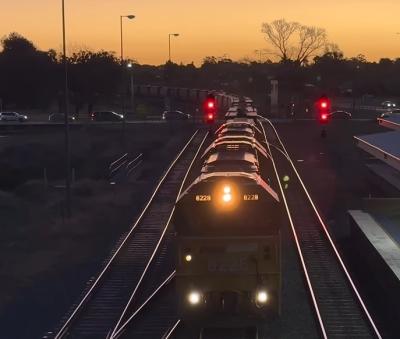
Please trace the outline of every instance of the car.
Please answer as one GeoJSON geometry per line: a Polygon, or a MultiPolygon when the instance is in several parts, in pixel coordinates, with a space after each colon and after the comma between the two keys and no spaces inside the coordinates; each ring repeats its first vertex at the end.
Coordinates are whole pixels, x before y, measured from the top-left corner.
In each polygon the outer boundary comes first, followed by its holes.
{"type": "Polygon", "coordinates": [[[162,115],[162,119],[165,120],[186,120],[190,119],[191,115],[189,114],[184,113],[180,111],[164,111],[162,115]]]}
{"type": "Polygon", "coordinates": [[[0,115],[0,121],[4,122],[9,121],[25,122],[28,120],[28,116],[15,112],[1,112],[0,115]]]}
{"type": "Polygon", "coordinates": [[[339,111],[334,111],[328,114],[331,119],[350,119],[352,118],[352,114],[348,112],[341,110],[337,110],[339,111]]]}
{"type": "Polygon", "coordinates": [[[391,108],[395,108],[396,107],[396,103],[386,100],[388,101],[385,101],[381,103],[381,107],[391,109],[391,108]]]}
{"type": "Polygon", "coordinates": [[[123,121],[124,119],[124,115],[117,113],[113,111],[94,111],[96,112],[92,112],[90,116],[91,121],[123,121]]]}
{"type": "Polygon", "coordinates": [[[380,117],[380,118],[384,118],[389,117],[393,115],[400,115],[400,109],[395,109],[388,111],[381,114],[380,117]]]}
{"type": "MultiPolygon", "coordinates": [[[[65,114],[63,113],[54,113],[49,115],[48,120],[51,122],[64,122],[65,120],[65,114]]],[[[68,121],[70,122],[74,122],[76,121],[76,117],[72,115],[69,115],[68,117],[68,121]]]]}

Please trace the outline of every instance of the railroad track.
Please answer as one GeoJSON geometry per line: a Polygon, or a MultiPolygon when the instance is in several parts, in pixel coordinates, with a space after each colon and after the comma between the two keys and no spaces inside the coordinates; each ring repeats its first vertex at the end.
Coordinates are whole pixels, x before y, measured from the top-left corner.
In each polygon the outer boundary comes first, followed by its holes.
{"type": "Polygon", "coordinates": [[[177,156],[161,179],[146,206],[130,230],[96,279],[92,283],[79,302],[71,310],[58,330],[52,335],[47,333],[46,338],[104,338],[111,337],[119,325],[137,303],[136,300],[145,299],[147,293],[166,276],[167,267],[166,262],[171,260],[171,256],[166,253],[165,249],[169,242],[168,225],[171,219],[176,200],[193,163],[205,140],[208,133],[201,131],[196,131],[177,156]],[[158,279],[146,280],[147,275],[153,275],[159,273],[158,279]],[[143,284],[146,281],[148,285],[143,284]]]}
{"type": "Polygon", "coordinates": [[[308,288],[322,336],[324,338],[382,338],[361,297],[341,257],[328,230],[298,172],[274,126],[269,122],[266,129],[261,125],[272,160],[289,219],[308,288]],[[281,185],[279,173],[283,173],[291,178],[288,189],[284,190],[281,185]]]}

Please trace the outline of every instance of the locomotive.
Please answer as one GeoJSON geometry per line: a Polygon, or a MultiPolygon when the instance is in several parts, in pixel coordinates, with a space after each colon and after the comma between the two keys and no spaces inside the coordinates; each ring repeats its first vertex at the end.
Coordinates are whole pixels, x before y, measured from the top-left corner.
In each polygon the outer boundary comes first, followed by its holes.
{"type": "Polygon", "coordinates": [[[268,153],[259,140],[261,133],[257,127],[251,100],[247,99],[244,104],[233,101],[234,106],[229,108],[226,117],[227,121],[215,131],[215,139],[204,152],[201,159],[204,161],[198,176],[178,198],[173,220],[176,236],[176,288],[179,301],[179,311],[184,321],[211,326],[221,322],[228,326],[250,325],[270,316],[277,316],[280,312],[281,277],[280,228],[282,213],[280,198],[272,186],[272,170],[268,153]],[[237,109],[245,111],[244,116],[236,117],[232,113],[237,109]]]}

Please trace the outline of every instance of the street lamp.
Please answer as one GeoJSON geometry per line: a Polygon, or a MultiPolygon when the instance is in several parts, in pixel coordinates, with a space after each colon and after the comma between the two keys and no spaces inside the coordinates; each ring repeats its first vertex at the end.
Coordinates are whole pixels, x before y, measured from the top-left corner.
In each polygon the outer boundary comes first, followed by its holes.
{"type": "Polygon", "coordinates": [[[71,175],[70,170],[71,166],[70,162],[70,152],[69,129],[69,119],[68,121],[69,113],[69,106],[68,83],[68,66],[66,52],[66,40],[65,17],[65,11],[64,0],[62,0],[62,24],[63,46],[63,54],[64,74],[65,108],[64,118],[65,126],[65,147],[66,169],[65,177],[66,207],[66,215],[68,219],[71,215],[71,175]]]}
{"type": "Polygon", "coordinates": [[[132,114],[136,113],[135,112],[134,101],[134,90],[133,73],[133,63],[131,62],[130,61],[127,65],[128,71],[129,69],[130,77],[130,88],[131,100],[132,114]]]}
{"type": "Polygon", "coordinates": [[[130,20],[134,19],[136,17],[133,15],[128,15],[122,16],[121,14],[120,19],[120,38],[121,60],[121,66],[123,63],[123,18],[126,18],[130,20]]]}
{"type": "Polygon", "coordinates": [[[179,33],[170,33],[169,36],[169,60],[168,58],[169,62],[171,62],[171,36],[178,37],[179,35],[179,33]]]}
{"type": "MultiPolygon", "coordinates": [[[[120,18],[120,59],[122,72],[121,77],[122,77],[122,81],[123,83],[124,75],[124,64],[123,45],[123,18],[126,18],[130,20],[134,19],[136,17],[133,15],[121,15],[120,18]]],[[[122,91],[121,100],[122,108],[122,112],[125,113],[125,93],[123,89],[122,91]]],[[[121,87],[124,88],[124,86],[121,87]]]]}

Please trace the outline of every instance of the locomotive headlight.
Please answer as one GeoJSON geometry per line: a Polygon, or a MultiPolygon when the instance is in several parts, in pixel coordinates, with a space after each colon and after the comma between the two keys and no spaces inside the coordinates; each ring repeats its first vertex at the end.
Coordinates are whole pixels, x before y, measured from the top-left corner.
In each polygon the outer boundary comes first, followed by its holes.
{"type": "Polygon", "coordinates": [[[185,260],[186,262],[190,262],[192,259],[192,255],[190,254],[186,254],[185,256],[185,260]]]}
{"type": "Polygon", "coordinates": [[[196,291],[191,291],[188,296],[188,300],[191,305],[195,305],[199,304],[201,299],[201,295],[200,293],[196,291]]]}
{"type": "Polygon", "coordinates": [[[240,201],[241,200],[237,198],[240,197],[240,192],[235,182],[228,181],[224,181],[217,184],[212,192],[213,197],[215,197],[213,200],[215,208],[218,210],[218,213],[229,213],[235,210],[239,205],[240,201]]]}
{"type": "Polygon", "coordinates": [[[265,290],[258,290],[256,294],[256,302],[259,304],[264,304],[268,301],[269,297],[267,291],[265,290]]]}
{"type": "Polygon", "coordinates": [[[231,193],[224,193],[222,198],[225,203],[227,203],[231,201],[232,200],[232,196],[231,193]]]}
{"type": "Polygon", "coordinates": [[[232,199],[232,194],[231,187],[227,185],[225,186],[224,186],[223,190],[223,194],[222,198],[223,202],[227,203],[231,201],[232,199]]]}

